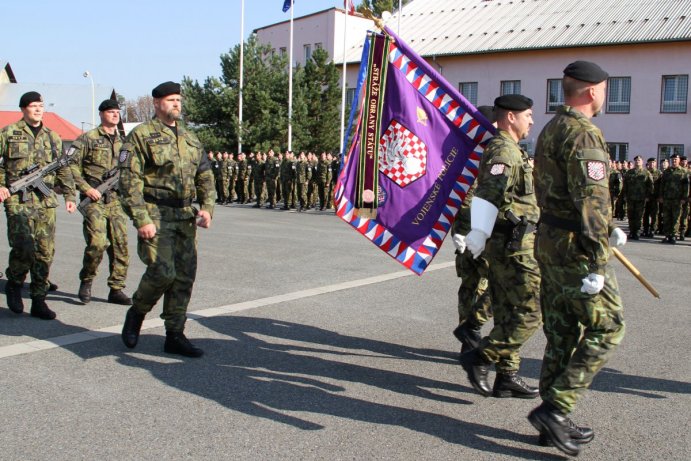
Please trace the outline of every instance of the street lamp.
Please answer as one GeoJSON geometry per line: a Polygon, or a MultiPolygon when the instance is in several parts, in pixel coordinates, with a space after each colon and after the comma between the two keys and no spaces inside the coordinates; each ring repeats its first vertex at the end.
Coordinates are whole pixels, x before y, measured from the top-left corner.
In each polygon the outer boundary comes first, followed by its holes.
{"type": "Polygon", "coordinates": [[[96,126],[95,121],[95,90],[94,81],[90,71],[86,70],[83,74],[84,79],[85,78],[89,78],[91,82],[92,96],[92,126],[96,126]]]}

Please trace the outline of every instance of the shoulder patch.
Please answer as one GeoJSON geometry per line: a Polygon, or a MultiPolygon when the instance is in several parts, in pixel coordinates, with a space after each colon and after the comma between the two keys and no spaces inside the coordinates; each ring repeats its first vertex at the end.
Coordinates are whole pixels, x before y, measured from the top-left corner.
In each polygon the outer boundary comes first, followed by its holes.
{"type": "Polygon", "coordinates": [[[587,163],[587,170],[588,178],[596,181],[600,181],[604,179],[606,174],[606,166],[604,162],[599,161],[589,160],[587,163]]]}
{"type": "Polygon", "coordinates": [[[121,150],[119,156],[119,163],[125,163],[129,157],[129,151],[125,150],[121,150]]]}
{"type": "Polygon", "coordinates": [[[497,164],[493,164],[490,170],[490,174],[493,175],[498,176],[496,175],[501,175],[505,172],[506,165],[502,163],[495,163],[497,164]]]}

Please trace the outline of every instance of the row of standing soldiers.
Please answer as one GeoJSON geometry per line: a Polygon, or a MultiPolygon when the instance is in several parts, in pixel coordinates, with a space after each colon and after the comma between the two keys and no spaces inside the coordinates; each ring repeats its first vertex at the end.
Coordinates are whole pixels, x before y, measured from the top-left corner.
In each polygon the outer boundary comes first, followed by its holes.
{"type": "Polygon", "coordinates": [[[222,204],[238,203],[243,204],[255,201],[254,208],[259,208],[266,204],[266,208],[273,209],[282,200],[284,210],[293,209],[300,211],[318,207],[321,210],[333,208],[333,193],[341,164],[340,157],[323,151],[319,156],[313,153],[300,152],[297,156],[291,151],[275,153],[270,149],[268,152],[230,154],[226,152],[208,153],[216,179],[218,202],[222,204]]]}
{"type": "Polygon", "coordinates": [[[613,214],[618,219],[623,220],[625,213],[628,218],[630,239],[638,240],[641,236],[651,238],[657,233],[665,236],[663,243],[675,243],[677,239],[682,240],[689,236],[690,227],[689,218],[689,208],[691,173],[686,158],[675,155],[662,161],[662,170],[657,170],[656,159],[649,158],[644,169],[641,156],[635,157],[633,169],[618,169],[612,164],[609,183],[613,214]]]}

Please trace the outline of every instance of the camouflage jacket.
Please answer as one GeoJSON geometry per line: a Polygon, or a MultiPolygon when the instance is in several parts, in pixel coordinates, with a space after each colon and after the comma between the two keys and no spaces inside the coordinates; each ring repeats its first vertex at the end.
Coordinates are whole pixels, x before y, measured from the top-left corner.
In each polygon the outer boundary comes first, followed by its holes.
{"type": "Polygon", "coordinates": [[[301,183],[307,183],[309,179],[308,176],[308,170],[309,164],[305,161],[299,161],[295,163],[296,169],[296,182],[301,183]]]}
{"type": "Polygon", "coordinates": [[[640,201],[644,200],[652,194],[653,190],[653,180],[652,176],[648,170],[643,168],[634,168],[629,170],[628,170],[624,178],[623,188],[621,193],[629,200],[635,200],[640,201]]]}
{"type": "Polygon", "coordinates": [[[255,183],[260,183],[264,182],[267,178],[267,165],[268,161],[259,160],[255,160],[252,166],[251,174],[255,183]]]}
{"type": "Polygon", "coordinates": [[[578,233],[563,230],[553,233],[539,231],[540,239],[560,235],[547,245],[551,249],[544,253],[540,252],[541,242],[536,253],[537,258],[547,265],[569,265],[584,274],[591,273],[604,274],[610,251],[608,238],[613,227],[612,222],[610,194],[608,185],[609,167],[608,149],[601,131],[584,115],[568,106],[561,106],[539,135],[536,147],[534,178],[536,195],[542,216],[547,214],[572,222],[581,229],[578,233]]]}
{"type": "Polygon", "coordinates": [[[318,183],[328,184],[331,180],[331,166],[330,162],[326,161],[318,160],[316,167],[316,174],[318,183]]]}
{"type": "MultiPolygon", "coordinates": [[[[112,139],[100,126],[81,135],[72,145],[76,150],[73,161],[70,166],[75,186],[82,194],[91,188],[96,187],[103,181],[104,175],[118,166],[118,157],[124,140],[117,131],[112,139]]],[[[114,192],[112,197],[116,198],[114,192]]]]}
{"type": "Polygon", "coordinates": [[[648,169],[652,177],[653,181],[653,190],[651,194],[647,199],[656,199],[659,197],[660,185],[661,171],[657,169],[648,169]]]}
{"type": "Polygon", "coordinates": [[[123,207],[132,220],[137,229],[152,223],[154,218],[169,221],[189,219],[195,216],[191,202],[197,198],[201,205],[201,209],[212,214],[216,197],[214,178],[209,160],[198,138],[180,122],[177,123],[177,135],[157,118],[137,126],[129,134],[122,148],[119,158],[121,171],[119,187],[123,207]],[[187,201],[191,205],[179,207],[161,204],[162,201],[187,201]]]}
{"type": "Polygon", "coordinates": [[[296,177],[296,162],[289,160],[284,159],[280,166],[280,177],[282,182],[290,181],[294,181],[296,177]]]}
{"type": "Polygon", "coordinates": [[[237,176],[237,163],[234,159],[230,159],[229,158],[227,167],[228,171],[228,175],[230,179],[235,179],[237,176]]]}
{"type": "Polygon", "coordinates": [[[609,188],[611,196],[618,196],[621,191],[623,181],[621,172],[615,169],[610,171],[608,183],[609,188]]]}
{"type": "Polygon", "coordinates": [[[278,178],[280,174],[280,170],[282,161],[276,157],[267,158],[266,165],[266,178],[269,180],[274,180],[278,178]]]}
{"type": "Polygon", "coordinates": [[[679,167],[669,167],[662,173],[660,185],[660,197],[664,200],[680,200],[688,198],[689,194],[689,176],[685,168],[679,167]]]}
{"type": "Polygon", "coordinates": [[[248,163],[246,159],[244,159],[240,161],[237,161],[237,179],[241,181],[247,179],[248,169],[248,163]]]}
{"type": "MultiPolygon", "coordinates": [[[[43,125],[35,137],[27,124],[23,119],[0,130],[0,186],[9,187],[11,183],[22,177],[27,169],[35,165],[40,168],[58,159],[62,154],[62,142],[57,134],[43,125]]],[[[69,167],[64,167],[44,177],[43,181],[51,190],[56,184],[61,187],[66,201],[75,201],[75,194],[73,178],[69,167]]],[[[48,208],[54,208],[58,206],[57,198],[54,192],[44,197],[40,191],[34,190],[29,196],[29,201],[23,204],[36,204],[48,208]]],[[[7,210],[22,203],[22,194],[14,194],[4,202],[7,210]]]]}
{"type": "MultiPolygon", "coordinates": [[[[529,223],[536,224],[539,218],[539,214],[533,184],[533,170],[528,161],[528,155],[519,146],[507,131],[499,129],[497,135],[490,140],[483,154],[478,175],[475,196],[488,201],[498,208],[499,212],[492,237],[492,245],[487,247],[490,252],[498,251],[502,252],[507,236],[507,228],[514,228],[506,215],[510,210],[518,218],[525,217],[529,223]]],[[[519,252],[527,251],[532,252],[534,244],[534,233],[526,233],[521,242],[519,252]]]]}

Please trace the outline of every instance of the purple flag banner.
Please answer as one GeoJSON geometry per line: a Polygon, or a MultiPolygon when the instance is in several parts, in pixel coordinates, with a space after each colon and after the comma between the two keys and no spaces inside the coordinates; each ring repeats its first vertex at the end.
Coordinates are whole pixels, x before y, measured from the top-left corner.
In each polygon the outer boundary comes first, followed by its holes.
{"type": "Polygon", "coordinates": [[[362,88],[355,91],[362,98],[354,104],[354,110],[359,110],[357,128],[336,185],[335,196],[336,214],[396,260],[420,276],[439,250],[467,193],[477,174],[480,159],[487,143],[495,133],[494,127],[448,82],[388,28],[385,33],[390,36],[386,73],[371,65],[368,71],[386,75],[383,82],[369,75],[364,84],[376,83],[378,88],[362,88]],[[365,123],[374,103],[381,104],[381,113],[378,118],[379,132],[376,137],[378,148],[376,192],[376,215],[360,209],[363,205],[358,188],[358,175],[363,153],[362,143],[372,142],[371,126],[365,123]],[[367,100],[373,92],[378,92],[378,100],[367,100]]]}

